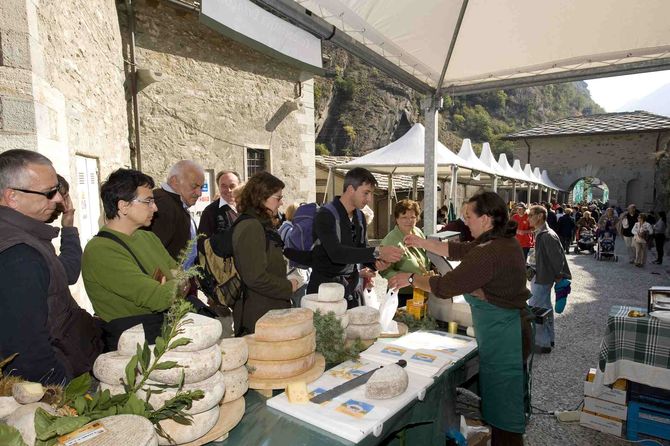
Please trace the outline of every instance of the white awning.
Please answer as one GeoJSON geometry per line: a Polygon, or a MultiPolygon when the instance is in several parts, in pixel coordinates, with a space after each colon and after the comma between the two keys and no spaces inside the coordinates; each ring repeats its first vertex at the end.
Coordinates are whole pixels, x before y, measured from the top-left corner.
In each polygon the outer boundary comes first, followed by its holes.
{"type": "Polygon", "coordinates": [[[479,172],[488,174],[495,175],[495,170],[483,163],[476,155],[473,150],[470,138],[465,138],[462,143],[458,156],[464,160],[467,165],[472,166],[473,169],[479,172]]]}
{"type": "Polygon", "coordinates": [[[543,170],[541,174],[541,177],[544,183],[546,184],[552,189],[559,191],[563,190],[554,183],[551,180],[548,175],[547,170],[543,170]]]}
{"type": "Polygon", "coordinates": [[[488,142],[484,142],[482,146],[482,150],[479,159],[483,163],[493,171],[497,175],[502,177],[506,177],[507,175],[504,169],[503,170],[495,159],[488,142]]]}

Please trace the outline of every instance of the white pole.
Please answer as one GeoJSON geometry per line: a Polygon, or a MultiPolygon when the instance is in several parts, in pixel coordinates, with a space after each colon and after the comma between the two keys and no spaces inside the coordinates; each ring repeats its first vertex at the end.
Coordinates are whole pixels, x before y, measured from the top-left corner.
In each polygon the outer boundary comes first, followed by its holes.
{"type": "Polygon", "coordinates": [[[499,176],[495,175],[493,177],[493,192],[497,192],[498,186],[498,177],[499,176]]]}
{"type": "Polygon", "coordinates": [[[393,178],[393,174],[388,174],[387,206],[387,234],[391,229],[391,221],[392,209],[394,190],[393,178]]]}
{"type": "Polygon", "coordinates": [[[412,198],[414,201],[418,201],[418,176],[413,176],[412,179],[412,198]]]}
{"type": "Polygon", "coordinates": [[[437,197],[437,161],[435,151],[437,144],[438,118],[438,108],[435,103],[436,99],[431,96],[421,102],[425,112],[425,137],[424,158],[425,162],[424,173],[424,234],[429,235],[435,233],[436,229],[437,197]]]}

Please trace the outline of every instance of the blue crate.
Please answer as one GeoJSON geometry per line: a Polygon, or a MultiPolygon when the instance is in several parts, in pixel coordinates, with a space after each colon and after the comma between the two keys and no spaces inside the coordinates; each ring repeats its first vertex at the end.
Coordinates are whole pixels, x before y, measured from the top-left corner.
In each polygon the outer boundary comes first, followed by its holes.
{"type": "Polygon", "coordinates": [[[631,399],[628,404],[626,438],[634,441],[639,439],[639,434],[643,434],[663,439],[670,440],[670,411],[666,408],[631,399]]]}

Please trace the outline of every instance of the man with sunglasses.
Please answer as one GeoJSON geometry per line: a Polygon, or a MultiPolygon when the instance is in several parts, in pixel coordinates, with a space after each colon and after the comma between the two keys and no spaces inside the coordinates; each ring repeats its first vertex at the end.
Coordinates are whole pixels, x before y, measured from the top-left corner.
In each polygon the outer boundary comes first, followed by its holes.
{"type": "Polygon", "coordinates": [[[90,371],[95,360],[102,349],[99,330],[91,316],[77,305],[69,291],[66,272],[58,258],[51,242],[59,233],[59,229],[46,224],[59,204],[63,201],[56,173],[49,159],[33,151],[23,150],[10,150],[0,154],[0,285],[0,358],[6,358],[15,353],[19,354],[3,369],[3,373],[20,376],[27,380],[45,383],[64,383],[81,374],[90,371]]]}

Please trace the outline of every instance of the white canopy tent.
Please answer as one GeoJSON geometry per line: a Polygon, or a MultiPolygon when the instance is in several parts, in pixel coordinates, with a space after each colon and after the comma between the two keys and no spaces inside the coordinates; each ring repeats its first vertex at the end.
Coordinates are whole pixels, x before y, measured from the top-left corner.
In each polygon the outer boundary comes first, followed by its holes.
{"type": "Polygon", "coordinates": [[[255,0],[271,11],[323,39],[329,40],[411,87],[430,96],[421,104],[425,111],[426,228],[434,227],[437,179],[437,116],[443,93],[462,94],[501,88],[509,88],[665,69],[670,68],[670,35],[667,24],[670,13],[670,0],[635,2],[628,0],[558,0],[554,1],[518,0],[421,0],[303,0],[255,0]]]}

